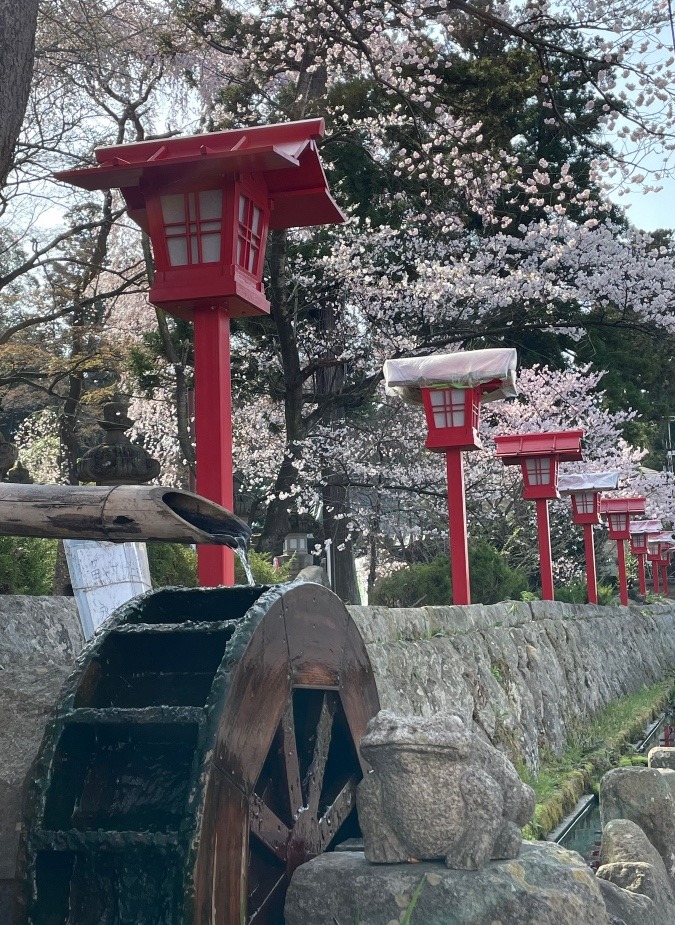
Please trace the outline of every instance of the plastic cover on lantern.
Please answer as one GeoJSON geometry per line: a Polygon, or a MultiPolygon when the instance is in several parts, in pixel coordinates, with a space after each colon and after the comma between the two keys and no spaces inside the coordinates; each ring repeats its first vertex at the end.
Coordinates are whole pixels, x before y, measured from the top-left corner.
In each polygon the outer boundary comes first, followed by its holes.
{"type": "Polygon", "coordinates": [[[517,396],[515,374],[517,362],[517,352],[515,348],[495,348],[472,351],[464,351],[420,357],[392,359],[385,361],[384,368],[386,394],[397,396],[407,402],[420,404],[422,400],[420,389],[437,387],[470,388],[496,381],[500,384],[483,396],[485,401],[517,396]]]}
{"type": "Polygon", "coordinates": [[[604,471],[606,472],[584,473],[572,473],[559,476],[558,487],[560,494],[569,494],[584,491],[601,491],[616,490],[618,487],[619,475],[619,471],[604,471]]]}
{"type": "Polygon", "coordinates": [[[648,542],[651,547],[654,544],[665,544],[663,545],[671,544],[675,545],[675,539],[672,531],[665,531],[653,534],[648,537],[648,542]]]}
{"type": "Polygon", "coordinates": [[[645,520],[639,521],[631,521],[630,528],[630,534],[640,534],[644,533],[651,534],[660,534],[662,531],[662,522],[659,520],[645,520]]]}

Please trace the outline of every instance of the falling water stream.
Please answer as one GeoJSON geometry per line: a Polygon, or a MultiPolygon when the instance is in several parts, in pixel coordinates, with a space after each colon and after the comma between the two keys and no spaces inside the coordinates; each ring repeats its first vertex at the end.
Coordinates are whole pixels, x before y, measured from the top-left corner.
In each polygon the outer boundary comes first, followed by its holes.
{"type": "Polygon", "coordinates": [[[247,544],[245,539],[241,537],[237,537],[237,546],[233,549],[241,562],[244,569],[247,580],[249,586],[254,586],[255,583],[247,553],[247,544]]]}
{"type": "Polygon", "coordinates": [[[240,536],[234,536],[230,533],[213,533],[214,539],[222,539],[227,538],[225,545],[229,546],[235,553],[243,566],[247,581],[249,586],[255,586],[256,582],[253,576],[247,552],[247,547],[248,537],[240,536]],[[232,545],[233,541],[236,545],[232,545]]]}

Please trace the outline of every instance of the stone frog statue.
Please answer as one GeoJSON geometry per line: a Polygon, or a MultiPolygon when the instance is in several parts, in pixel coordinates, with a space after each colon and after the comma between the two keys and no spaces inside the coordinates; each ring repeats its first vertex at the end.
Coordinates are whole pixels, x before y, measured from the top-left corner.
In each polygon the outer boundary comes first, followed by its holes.
{"type": "Polygon", "coordinates": [[[491,859],[505,859],[518,857],[521,843],[521,829],[532,817],[535,801],[534,791],[522,782],[510,761],[498,750],[472,732],[459,715],[452,713],[439,714],[429,718],[401,716],[383,709],[370,721],[360,746],[362,755],[372,768],[357,787],[357,805],[366,858],[375,864],[444,858],[448,868],[469,870],[481,868],[491,859]]]}

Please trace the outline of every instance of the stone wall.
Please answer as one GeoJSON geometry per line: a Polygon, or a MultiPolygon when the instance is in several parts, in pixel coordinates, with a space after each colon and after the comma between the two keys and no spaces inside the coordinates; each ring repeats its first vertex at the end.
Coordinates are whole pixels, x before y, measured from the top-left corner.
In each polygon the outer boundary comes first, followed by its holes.
{"type": "Polygon", "coordinates": [[[477,725],[492,743],[517,751],[534,771],[542,745],[559,751],[575,726],[614,699],[665,678],[675,667],[675,604],[622,607],[607,607],[546,602],[506,602],[501,604],[407,609],[349,607],[367,643],[383,706],[398,712],[423,715],[453,709],[477,725]]]}
{"type": "Polygon", "coordinates": [[[10,913],[15,887],[14,878],[20,826],[23,782],[38,749],[48,715],[83,643],[83,638],[73,598],[0,596],[0,925],[11,922],[10,913]]]}
{"type": "MultiPolygon", "coordinates": [[[[560,749],[575,724],[617,697],[666,677],[675,665],[675,604],[622,608],[595,607],[539,602],[531,603],[512,602],[490,606],[404,609],[349,607],[368,645],[383,705],[398,712],[426,715],[443,710],[457,710],[495,743],[518,749],[532,768],[536,768],[540,746],[560,749]]],[[[48,713],[83,641],[73,599],[0,596],[0,911],[0,925],[8,924],[20,820],[21,788],[40,741],[48,713]]]]}

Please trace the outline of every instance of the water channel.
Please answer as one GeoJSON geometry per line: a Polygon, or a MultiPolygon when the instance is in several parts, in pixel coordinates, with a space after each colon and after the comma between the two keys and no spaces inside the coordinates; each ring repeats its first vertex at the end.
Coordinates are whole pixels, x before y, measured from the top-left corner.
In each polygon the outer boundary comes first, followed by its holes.
{"type": "MultiPolygon", "coordinates": [[[[589,796],[582,799],[571,815],[548,837],[568,850],[577,851],[590,866],[596,869],[601,837],[601,827],[599,802],[596,796],[589,796]]],[[[653,746],[662,745],[675,746],[675,704],[671,704],[645,731],[643,739],[636,744],[636,752],[646,754],[653,746]]]]}

